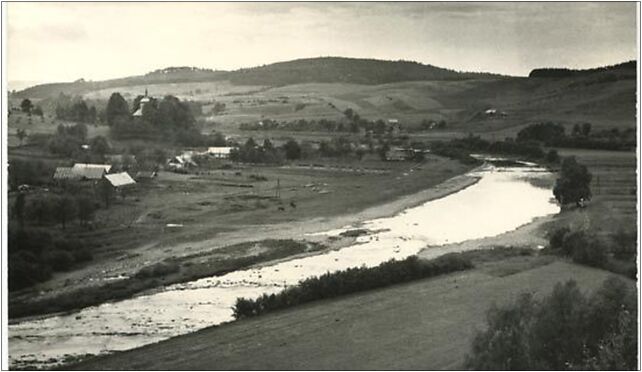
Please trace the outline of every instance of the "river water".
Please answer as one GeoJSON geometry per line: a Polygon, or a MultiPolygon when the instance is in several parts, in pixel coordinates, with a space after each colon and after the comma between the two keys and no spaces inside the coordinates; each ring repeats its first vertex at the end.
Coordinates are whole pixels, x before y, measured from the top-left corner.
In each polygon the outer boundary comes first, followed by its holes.
{"type": "MultiPolygon", "coordinates": [[[[559,207],[553,202],[550,188],[536,187],[537,181],[552,175],[537,166],[511,167],[497,167],[486,165],[467,175],[479,178],[478,182],[460,191],[406,210],[395,216],[368,221],[359,227],[371,230],[370,234],[358,237],[356,244],[342,249],[282,262],[267,266],[237,271],[225,275],[205,278],[191,282],[169,286],[156,293],[91,307],[69,314],[19,322],[9,326],[9,357],[10,367],[32,366],[51,367],[62,362],[67,357],[105,353],[137,347],[233,320],[232,307],[238,297],[254,298],[266,293],[275,293],[306,278],[358,266],[374,266],[391,259],[402,259],[417,253],[426,246],[435,246],[498,235],[530,222],[535,218],[559,212],[559,207]]],[[[323,233],[330,235],[338,234],[347,228],[323,233]]]]}

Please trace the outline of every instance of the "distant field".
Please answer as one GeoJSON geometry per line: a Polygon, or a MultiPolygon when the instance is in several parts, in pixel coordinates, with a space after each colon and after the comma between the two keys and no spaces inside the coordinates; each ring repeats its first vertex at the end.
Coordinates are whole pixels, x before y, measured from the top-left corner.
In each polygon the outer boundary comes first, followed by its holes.
{"type": "Polygon", "coordinates": [[[176,96],[182,100],[201,101],[207,101],[231,94],[247,94],[255,91],[265,89],[261,86],[245,86],[233,85],[226,81],[211,81],[207,82],[194,82],[172,83],[142,85],[130,86],[116,87],[90,92],[83,95],[84,98],[93,99],[108,99],[113,92],[120,92],[126,100],[132,100],[139,95],[143,95],[146,88],[150,96],[162,97],[170,94],[176,96]]]}
{"type": "MultiPolygon", "coordinates": [[[[8,146],[13,147],[21,144],[16,136],[17,131],[21,129],[26,131],[27,136],[22,143],[27,143],[31,134],[52,134],[56,132],[57,126],[61,124],[66,125],[71,125],[76,124],[58,119],[51,115],[45,115],[43,119],[33,115],[30,119],[26,114],[20,113],[13,113],[8,119],[8,131],[7,129],[8,146]]],[[[107,126],[87,125],[88,133],[89,138],[99,135],[108,136],[109,129],[107,126]]]]}
{"type": "Polygon", "coordinates": [[[261,369],[288,370],[331,370],[360,369],[427,370],[460,369],[465,355],[469,350],[472,334],[484,326],[486,310],[494,303],[505,304],[514,300],[517,294],[526,291],[542,296],[550,292],[556,283],[574,278],[582,290],[589,291],[599,286],[610,273],[559,261],[550,262],[538,257],[517,257],[464,272],[323,301],[211,328],[155,344],[82,363],[74,368],[108,370],[114,369],[245,370],[261,369]]]}

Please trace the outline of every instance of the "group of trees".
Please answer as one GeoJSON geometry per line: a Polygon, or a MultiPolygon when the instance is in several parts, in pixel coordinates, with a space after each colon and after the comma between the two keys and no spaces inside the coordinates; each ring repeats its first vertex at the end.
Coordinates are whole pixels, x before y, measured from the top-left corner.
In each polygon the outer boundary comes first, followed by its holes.
{"type": "Polygon", "coordinates": [[[243,145],[235,148],[231,151],[230,158],[231,160],[251,163],[279,163],[283,161],[285,157],[285,151],[281,148],[275,147],[269,139],[264,140],[263,145],[258,145],[251,136],[243,145]]]}
{"type": "Polygon", "coordinates": [[[96,123],[98,119],[98,115],[96,107],[93,105],[88,105],[86,101],[79,97],[72,98],[66,95],[62,94],[56,99],[55,115],[57,119],[70,121],[78,123],[96,123]]]}
{"type": "Polygon", "coordinates": [[[625,150],[635,148],[636,144],[635,128],[632,128],[622,131],[616,128],[609,130],[593,131],[591,123],[577,123],[574,125],[570,135],[567,135],[564,126],[558,123],[548,122],[543,122],[530,125],[519,131],[516,138],[518,142],[538,141],[548,146],[559,147],[595,149],[612,150],[625,150]]]}
{"type": "Polygon", "coordinates": [[[351,109],[347,109],[344,113],[345,119],[337,121],[328,119],[312,120],[301,119],[293,121],[285,121],[281,122],[270,119],[264,119],[259,122],[253,123],[242,123],[239,129],[248,131],[265,130],[275,130],[292,131],[333,132],[356,133],[363,131],[377,135],[391,134],[395,128],[395,125],[390,125],[381,119],[373,121],[362,118],[351,109]]]}
{"type": "Polygon", "coordinates": [[[478,333],[473,340],[471,353],[466,358],[465,367],[474,370],[635,370],[637,366],[637,303],[635,287],[615,277],[611,277],[591,296],[584,295],[573,280],[556,286],[551,294],[539,300],[534,298],[532,294],[522,294],[515,303],[502,307],[493,307],[487,312],[488,329],[478,333]]]}
{"type": "MultiPolygon", "coordinates": [[[[26,98],[21,101],[20,108],[21,111],[31,117],[31,115],[35,115],[40,117],[44,119],[44,113],[42,108],[38,105],[34,105],[30,99],[26,98]]],[[[12,113],[10,109],[9,114],[10,116],[12,113]]],[[[29,124],[31,124],[31,121],[29,121],[29,124]]]]}
{"type": "Polygon", "coordinates": [[[168,95],[159,100],[152,97],[139,96],[134,99],[131,110],[128,103],[118,92],[111,94],[105,112],[106,123],[111,127],[110,132],[115,138],[131,138],[168,139],[182,145],[191,146],[198,146],[209,143],[209,139],[203,137],[197,127],[194,114],[202,109],[200,104],[183,102],[176,97],[168,95]],[[141,115],[134,118],[133,114],[142,106],[141,115]]]}
{"type": "Polygon", "coordinates": [[[472,268],[473,264],[467,259],[458,254],[448,254],[430,261],[424,261],[412,256],[401,261],[392,260],[372,268],[358,267],[310,278],[302,281],[296,286],[289,287],[277,294],[265,295],[253,300],[252,299],[238,298],[234,309],[234,315],[236,319],[255,316],[271,311],[322,299],[335,297],[351,293],[373,289],[418,279],[430,277],[472,268]]]}
{"type": "Polygon", "coordinates": [[[18,193],[13,207],[12,214],[19,226],[23,227],[31,225],[44,226],[55,223],[59,223],[64,231],[70,222],[76,219],[80,225],[85,225],[92,221],[95,213],[99,206],[94,195],[86,193],[65,193],[61,194],[49,193],[34,195],[23,193],[18,193]]]}
{"type": "Polygon", "coordinates": [[[93,259],[91,252],[82,240],[66,238],[41,228],[15,228],[10,225],[8,237],[8,246],[9,290],[19,290],[49,279],[54,271],[66,271],[72,268],[75,264],[93,259]]]}

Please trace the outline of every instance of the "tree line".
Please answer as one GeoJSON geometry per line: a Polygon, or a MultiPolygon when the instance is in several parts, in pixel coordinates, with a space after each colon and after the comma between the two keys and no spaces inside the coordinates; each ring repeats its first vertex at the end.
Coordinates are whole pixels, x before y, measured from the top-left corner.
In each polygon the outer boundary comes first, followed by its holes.
{"type": "Polygon", "coordinates": [[[361,267],[348,269],[303,280],[298,285],[286,288],[282,292],[269,295],[265,294],[256,299],[238,298],[233,310],[235,319],[257,316],[272,311],[322,299],[340,296],[351,293],[379,288],[395,284],[473,268],[472,262],[460,254],[454,253],[445,255],[430,261],[424,261],[414,256],[398,261],[392,260],[371,268],[361,267]]]}

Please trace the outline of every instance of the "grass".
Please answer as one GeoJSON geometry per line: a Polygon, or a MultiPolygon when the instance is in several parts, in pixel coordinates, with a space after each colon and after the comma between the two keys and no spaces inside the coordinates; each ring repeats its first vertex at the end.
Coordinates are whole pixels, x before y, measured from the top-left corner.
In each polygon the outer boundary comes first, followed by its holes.
{"type": "MultiPolygon", "coordinates": [[[[474,332],[484,326],[486,309],[493,303],[500,304],[510,303],[519,292],[530,291],[541,297],[550,292],[556,283],[574,279],[585,292],[597,288],[609,274],[603,271],[572,264],[558,260],[524,269],[509,275],[500,276],[489,274],[487,264],[514,266],[515,260],[538,261],[539,256],[527,256],[504,257],[498,261],[490,260],[475,269],[310,304],[212,328],[129,351],[92,359],[73,367],[77,369],[245,369],[287,369],[308,370],[381,369],[414,370],[460,369],[474,332]]],[[[493,253],[499,258],[507,255],[507,249],[493,253]]]]}
{"type": "Polygon", "coordinates": [[[581,150],[559,149],[560,156],[575,156],[580,163],[584,164],[593,175],[591,186],[593,197],[588,207],[584,209],[570,209],[563,212],[557,219],[556,226],[565,225],[578,229],[588,230],[602,237],[608,237],[619,230],[632,231],[637,231],[637,193],[636,156],[635,152],[621,152],[590,150],[581,150]]]}

